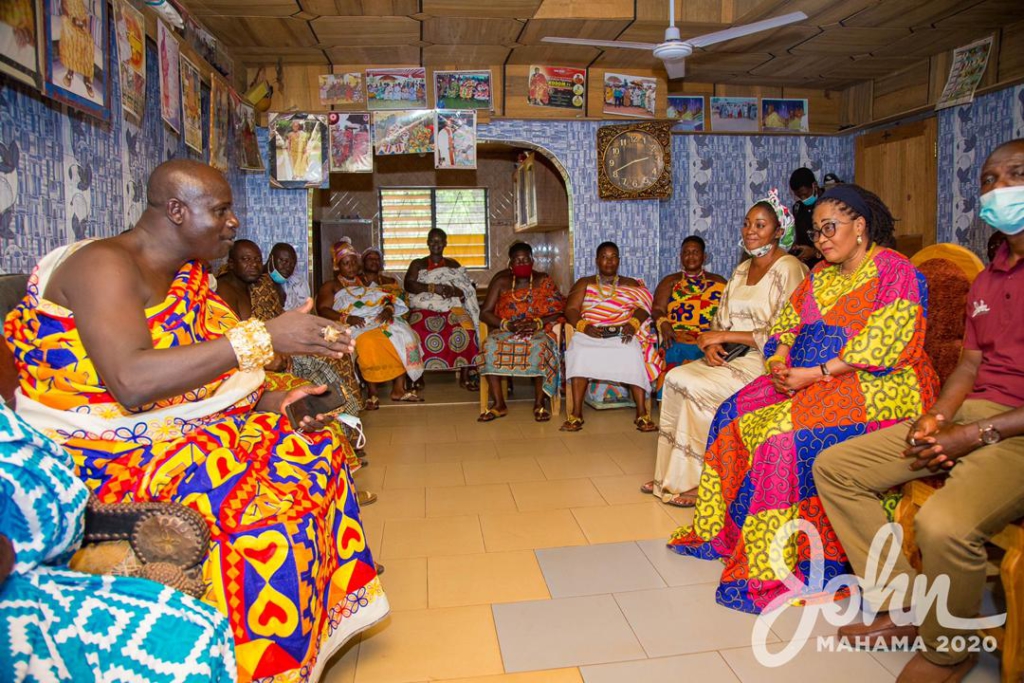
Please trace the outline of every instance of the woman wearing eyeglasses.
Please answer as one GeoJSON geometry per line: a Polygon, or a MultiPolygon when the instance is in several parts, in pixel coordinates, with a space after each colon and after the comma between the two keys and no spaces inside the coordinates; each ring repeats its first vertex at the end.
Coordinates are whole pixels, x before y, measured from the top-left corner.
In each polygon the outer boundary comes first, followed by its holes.
{"type": "MultiPolygon", "coordinates": [[[[721,605],[758,614],[787,589],[773,570],[769,555],[775,531],[789,520],[807,520],[819,531],[824,551],[825,581],[845,570],[846,557],[822,509],[810,470],[819,452],[839,442],[921,414],[937,397],[938,379],[924,350],[926,282],[907,258],[889,248],[894,242],[894,218],[876,194],[849,183],[829,189],[816,202],[810,236],[824,259],[797,288],[776,320],[764,350],[768,374],[751,382],[719,407],[709,436],[693,526],[678,529],[669,545],[680,554],[726,561],[716,598],[721,605]]],[[[803,535],[773,561],[781,562],[802,582],[807,583],[810,555],[807,539],[803,535]]]]}

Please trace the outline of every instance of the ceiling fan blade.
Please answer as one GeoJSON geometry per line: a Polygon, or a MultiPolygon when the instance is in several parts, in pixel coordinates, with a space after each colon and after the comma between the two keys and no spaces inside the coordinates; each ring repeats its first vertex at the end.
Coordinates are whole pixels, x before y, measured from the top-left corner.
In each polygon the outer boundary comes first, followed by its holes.
{"type": "Polygon", "coordinates": [[[572,38],[552,37],[543,37],[542,42],[590,46],[604,49],[611,48],[620,49],[618,48],[652,51],[658,44],[646,43],[618,41],[592,40],[572,38]]]}
{"type": "Polygon", "coordinates": [[[667,74],[669,80],[683,78],[685,75],[685,59],[680,59],[676,60],[664,60],[664,64],[667,74]]]}
{"type": "Polygon", "coordinates": [[[793,23],[807,18],[806,14],[799,11],[752,23],[734,27],[686,40],[692,47],[701,48],[717,43],[722,42],[793,23]]]}

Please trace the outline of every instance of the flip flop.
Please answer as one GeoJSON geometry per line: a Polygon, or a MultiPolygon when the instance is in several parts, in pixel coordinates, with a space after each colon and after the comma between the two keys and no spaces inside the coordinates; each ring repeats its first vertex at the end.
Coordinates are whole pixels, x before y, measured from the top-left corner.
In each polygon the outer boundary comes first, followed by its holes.
{"type": "Polygon", "coordinates": [[[365,410],[370,411],[374,411],[379,409],[379,399],[376,395],[372,397],[369,397],[366,401],[365,410]]]}
{"type": "Polygon", "coordinates": [[[645,415],[635,419],[634,424],[636,427],[637,431],[645,433],[653,432],[658,430],[658,426],[650,419],[649,415],[645,415]]]}
{"type": "Polygon", "coordinates": [[[534,408],[533,412],[535,417],[535,422],[545,422],[550,421],[551,417],[550,413],[544,406],[539,406],[534,408]]]}
{"type": "Polygon", "coordinates": [[[567,432],[576,432],[581,431],[584,423],[584,420],[580,417],[576,417],[570,416],[563,424],[560,428],[560,431],[567,432]]]}
{"type": "Polygon", "coordinates": [[[412,391],[408,391],[400,397],[397,398],[392,396],[391,400],[395,402],[400,402],[419,403],[424,402],[425,399],[412,391]]]}
{"type": "Polygon", "coordinates": [[[366,491],[357,491],[357,500],[361,508],[375,503],[378,499],[377,494],[366,491]]]}
{"type": "Polygon", "coordinates": [[[680,508],[690,508],[695,507],[697,496],[694,494],[678,494],[665,503],[669,505],[680,508]]]}
{"type": "Polygon", "coordinates": [[[647,494],[653,494],[654,488],[654,480],[646,483],[640,487],[640,492],[647,494]]]}
{"type": "Polygon", "coordinates": [[[477,420],[479,422],[489,422],[504,417],[508,415],[508,411],[507,407],[503,412],[492,408],[490,408],[480,415],[477,420]]]}

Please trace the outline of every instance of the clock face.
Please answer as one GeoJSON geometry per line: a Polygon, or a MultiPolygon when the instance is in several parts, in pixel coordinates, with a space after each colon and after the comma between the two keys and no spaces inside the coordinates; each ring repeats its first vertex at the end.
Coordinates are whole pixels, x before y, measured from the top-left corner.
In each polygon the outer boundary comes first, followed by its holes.
{"type": "Polygon", "coordinates": [[[653,136],[645,132],[632,130],[623,132],[612,139],[605,149],[603,160],[604,170],[609,182],[617,188],[625,192],[641,192],[649,188],[658,181],[664,170],[664,149],[661,143],[653,136]]]}

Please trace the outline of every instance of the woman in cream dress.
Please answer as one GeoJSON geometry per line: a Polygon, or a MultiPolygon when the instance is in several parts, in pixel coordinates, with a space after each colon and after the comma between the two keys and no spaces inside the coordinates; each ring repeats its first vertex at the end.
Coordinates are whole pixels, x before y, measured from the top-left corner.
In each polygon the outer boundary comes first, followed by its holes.
{"type": "Polygon", "coordinates": [[[774,190],[749,209],[745,218],[740,245],[750,257],[736,268],[727,285],[710,331],[700,335],[698,343],[706,359],[675,368],[666,375],[663,391],[655,478],[640,490],[658,496],[663,502],[680,507],[693,507],[711,422],[719,405],[730,396],[765,372],[762,351],[776,314],[783,308],[792,292],[809,271],[797,258],[786,254],[794,239],[794,219],[774,190]],[[743,344],[751,347],[746,354],[726,363],[723,344],[743,344]]]}

